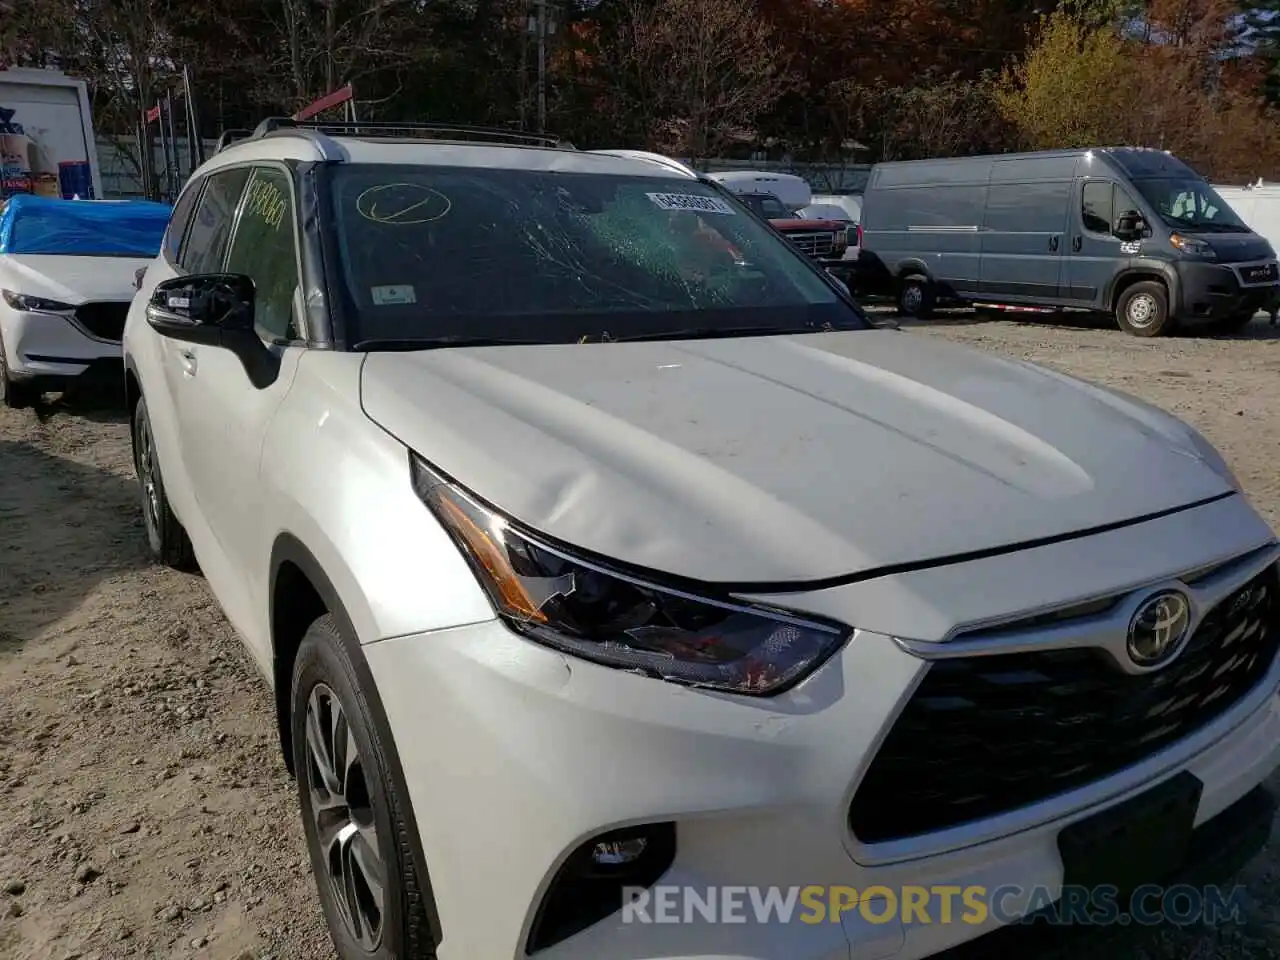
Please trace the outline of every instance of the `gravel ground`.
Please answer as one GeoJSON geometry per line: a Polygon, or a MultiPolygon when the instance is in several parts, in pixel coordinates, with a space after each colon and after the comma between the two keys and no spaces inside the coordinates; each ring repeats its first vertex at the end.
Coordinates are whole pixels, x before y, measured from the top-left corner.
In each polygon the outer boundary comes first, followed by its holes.
{"type": "MultiPolygon", "coordinates": [[[[200,579],[152,567],[144,555],[123,413],[94,397],[69,397],[31,412],[0,410],[0,956],[9,960],[105,960],[116,957],[332,960],[305,854],[293,790],[278,755],[268,693],[200,579]]],[[[1221,447],[1260,510],[1280,529],[1280,419],[1267,404],[1280,402],[1280,331],[1259,321],[1238,338],[1141,341],[1107,329],[1005,322],[966,314],[920,326],[912,335],[935,335],[1041,363],[1140,395],[1189,420],[1221,447]]],[[[1245,922],[1241,926],[1170,933],[1154,946],[1123,955],[1168,959],[1280,957],[1280,856],[1274,844],[1241,878],[1251,894],[1245,922]]]]}

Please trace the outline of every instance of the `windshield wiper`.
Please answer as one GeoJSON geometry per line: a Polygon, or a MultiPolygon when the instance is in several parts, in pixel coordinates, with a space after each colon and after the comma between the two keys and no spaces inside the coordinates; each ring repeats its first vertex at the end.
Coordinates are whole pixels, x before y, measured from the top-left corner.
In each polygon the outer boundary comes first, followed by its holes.
{"type": "Polygon", "coordinates": [[[373,338],[360,341],[353,345],[353,351],[381,350],[392,351],[414,351],[448,347],[494,346],[509,345],[537,345],[545,341],[514,338],[505,338],[457,335],[449,336],[414,338],[373,338]]]}
{"type": "Polygon", "coordinates": [[[616,342],[631,342],[702,339],[759,336],[790,335],[833,332],[837,329],[828,323],[821,326],[781,326],[695,327],[663,331],[655,333],[610,338],[616,342]]]}

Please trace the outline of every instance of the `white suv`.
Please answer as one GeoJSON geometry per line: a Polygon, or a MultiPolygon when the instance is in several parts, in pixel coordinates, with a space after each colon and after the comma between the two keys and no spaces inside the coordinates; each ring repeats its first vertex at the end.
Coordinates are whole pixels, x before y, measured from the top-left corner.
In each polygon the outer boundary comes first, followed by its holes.
{"type": "Polygon", "coordinates": [[[870,324],[840,286],[718,188],[672,166],[468,131],[309,128],[272,120],[195,171],[129,315],[124,344],[137,464],[151,549],[158,561],[200,570],[274,687],[282,746],[297,787],[324,912],[341,958],[830,960],[927,956],[987,933],[1035,901],[1009,897],[981,923],[926,923],[850,909],[834,923],[713,923],[699,910],[660,924],[620,909],[635,888],[926,887],[1060,889],[1063,884],[1160,880],[1211,852],[1251,855],[1274,806],[1259,786],[1280,760],[1278,544],[1212,448],[1193,430],[1153,407],[1052,372],[870,324]]]}

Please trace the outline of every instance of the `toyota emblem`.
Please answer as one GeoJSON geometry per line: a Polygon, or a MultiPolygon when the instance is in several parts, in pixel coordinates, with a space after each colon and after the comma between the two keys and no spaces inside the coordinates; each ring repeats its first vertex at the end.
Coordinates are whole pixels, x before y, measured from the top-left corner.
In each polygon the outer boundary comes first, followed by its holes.
{"type": "Polygon", "coordinates": [[[1137,666],[1149,668],[1157,666],[1170,659],[1178,652],[1189,631],[1191,620],[1190,603],[1184,594],[1176,591],[1167,591],[1152,595],[1143,601],[1130,620],[1126,649],[1130,658],[1137,666]]]}

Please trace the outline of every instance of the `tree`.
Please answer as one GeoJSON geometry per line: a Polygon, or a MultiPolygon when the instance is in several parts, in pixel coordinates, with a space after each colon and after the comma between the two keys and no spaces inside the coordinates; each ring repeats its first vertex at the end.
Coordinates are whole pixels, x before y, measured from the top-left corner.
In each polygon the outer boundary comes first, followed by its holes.
{"type": "Polygon", "coordinates": [[[756,120],[778,100],[790,82],[788,66],[773,29],[758,16],[751,0],[623,0],[609,29],[602,32],[597,64],[617,116],[631,118],[632,128],[648,146],[695,159],[710,157],[733,141],[753,139],[756,120]]]}
{"type": "Polygon", "coordinates": [[[1116,142],[1117,116],[1128,110],[1133,98],[1125,78],[1130,73],[1123,39],[1110,27],[1094,27],[1075,11],[1061,10],[1047,16],[1042,23],[1036,43],[1022,59],[1006,70],[995,97],[1000,111],[1020,134],[1025,146],[1036,149],[1094,145],[1116,142]]]}

